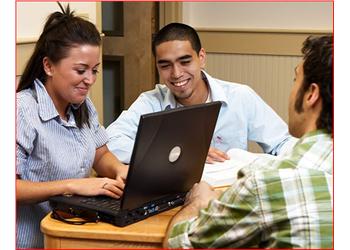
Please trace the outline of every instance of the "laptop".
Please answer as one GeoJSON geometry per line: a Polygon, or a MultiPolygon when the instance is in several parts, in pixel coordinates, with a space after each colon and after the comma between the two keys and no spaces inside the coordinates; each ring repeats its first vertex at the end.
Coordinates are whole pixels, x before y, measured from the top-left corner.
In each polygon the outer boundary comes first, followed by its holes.
{"type": "Polygon", "coordinates": [[[139,124],[134,145],[123,195],[119,200],[105,196],[97,196],[91,197],[74,195],[68,196],[63,195],[51,197],[49,201],[53,211],[62,211],[77,217],[83,217],[87,214],[93,215],[96,221],[103,221],[122,227],[144,219],[148,217],[184,204],[186,194],[195,183],[200,181],[213,133],[221,106],[221,102],[212,102],[204,104],[196,105],[142,115],[139,124]]]}

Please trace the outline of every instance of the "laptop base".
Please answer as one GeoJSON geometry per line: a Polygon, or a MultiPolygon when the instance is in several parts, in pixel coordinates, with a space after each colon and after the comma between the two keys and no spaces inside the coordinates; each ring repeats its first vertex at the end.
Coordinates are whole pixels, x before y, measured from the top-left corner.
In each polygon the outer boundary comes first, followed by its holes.
{"type": "Polygon", "coordinates": [[[170,209],[183,205],[185,200],[185,194],[179,194],[167,199],[162,199],[145,204],[141,207],[131,210],[121,210],[118,212],[113,212],[108,209],[104,209],[100,207],[97,208],[92,206],[87,209],[87,206],[80,206],[79,200],[85,200],[88,198],[84,196],[73,196],[72,202],[67,201],[67,197],[65,197],[65,202],[61,202],[61,196],[52,197],[50,200],[50,205],[53,210],[60,211],[67,213],[75,217],[94,219],[97,223],[99,221],[106,222],[112,224],[116,226],[123,227],[136,222],[170,209]]]}

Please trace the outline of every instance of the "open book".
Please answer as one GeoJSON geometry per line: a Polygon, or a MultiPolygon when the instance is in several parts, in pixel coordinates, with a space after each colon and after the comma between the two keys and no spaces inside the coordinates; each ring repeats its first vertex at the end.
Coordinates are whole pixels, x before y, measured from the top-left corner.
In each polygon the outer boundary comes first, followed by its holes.
{"type": "Polygon", "coordinates": [[[252,153],[241,149],[233,148],[226,153],[230,156],[230,159],[223,162],[216,162],[213,164],[205,164],[201,181],[202,180],[207,182],[214,187],[220,187],[232,185],[237,179],[237,174],[240,168],[252,163],[261,157],[266,158],[273,159],[277,156],[268,155],[270,154],[252,153]]]}

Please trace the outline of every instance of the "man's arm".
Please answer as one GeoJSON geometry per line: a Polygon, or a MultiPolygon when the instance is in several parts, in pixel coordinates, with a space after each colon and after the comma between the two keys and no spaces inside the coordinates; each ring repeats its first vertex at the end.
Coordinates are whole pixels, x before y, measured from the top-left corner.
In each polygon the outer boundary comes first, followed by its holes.
{"type": "Polygon", "coordinates": [[[249,100],[244,107],[244,111],[248,116],[248,129],[249,133],[248,136],[248,140],[253,141],[259,144],[265,153],[276,155],[280,155],[280,150],[283,145],[290,140],[291,136],[289,134],[287,125],[275,111],[252,89],[247,86],[242,94],[245,96],[245,100],[249,100]]]}
{"type": "Polygon", "coordinates": [[[185,207],[176,214],[169,226],[163,244],[164,247],[178,248],[240,248],[257,246],[261,240],[262,226],[263,223],[259,211],[261,211],[260,202],[257,196],[257,183],[253,175],[246,176],[243,174],[235,183],[221,194],[217,193],[207,184],[202,182],[193,187],[185,203],[185,207]]]}
{"type": "Polygon", "coordinates": [[[176,224],[183,221],[192,219],[192,218],[196,217],[200,209],[199,206],[200,205],[196,202],[191,202],[190,204],[186,205],[173,217],[168,226],[167,230],[163,243],[163,248],[169,248],[168,240],[170,236],[170,234],[175,224],[176,224]]]}
{"type": "Polygon", "coordinates": [[[141,114],[151,113],[159,110],[156,109],[151,97],[150,97],[145,93],[139,96],[136,101],[132,104],[128,110],[123,111],[119,117],[112,123],[108,126],[106,130],[109,138],[107,145],[110,151],[122,162],[126,164],[129,164],[138,127],[141,114]]]}
{"type": "Polygon", "coordinates": [[[122,113],[113,123],[108,126],[106,130],[109,138],[107,145],[109,150],[116,156],[117,156],[120,161],[127,164],[130,162],[131,155],[136,135],[138,124],[139,119],[139,115],[128,110],[122,113]]]}
{"type": "Polygon", "coordinates": [[[200,209],[205,208],[208,206],[209,201],[213,199],[217,199],[221,193],[221,192],[214,190],[210,185],[205,182],[200,182],[195,184],[187,195],[184,207],[173,217],[168,226],[165,238],[164,237],[163,245],[164,249],[169,247],[168,242],[169,237],[174,225],[182,221],[189,220],[197,216],[200,209]]]}

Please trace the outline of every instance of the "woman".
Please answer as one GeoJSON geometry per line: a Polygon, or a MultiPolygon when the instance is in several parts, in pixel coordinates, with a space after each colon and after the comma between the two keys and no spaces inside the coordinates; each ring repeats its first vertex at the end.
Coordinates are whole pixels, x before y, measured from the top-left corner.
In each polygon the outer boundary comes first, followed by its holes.
{"type": "Polygon", "coordinates": [[[17,222],[17,248],[43,248],[43,237],[40,231],[40,221],[50,210],[47,200],[51,196],[63,194],[76,194],[89,196],[102,195],[118,198],[122,195],[127,169],[108,149],[106,145],[108,138],[104,129],[99,125],[96,110],[87,95],[90,88],[95,82],[98,71],[101,39],[98,31],[93,24],[73,14],[68,5],[65,11],[60,4],[63,13],[55,12],[49,16],[39,40],[19,82],[17,98],[17,163],[16,178],[17,222]],[[103,178],[88,178],[92,168],[103,178]]]}

